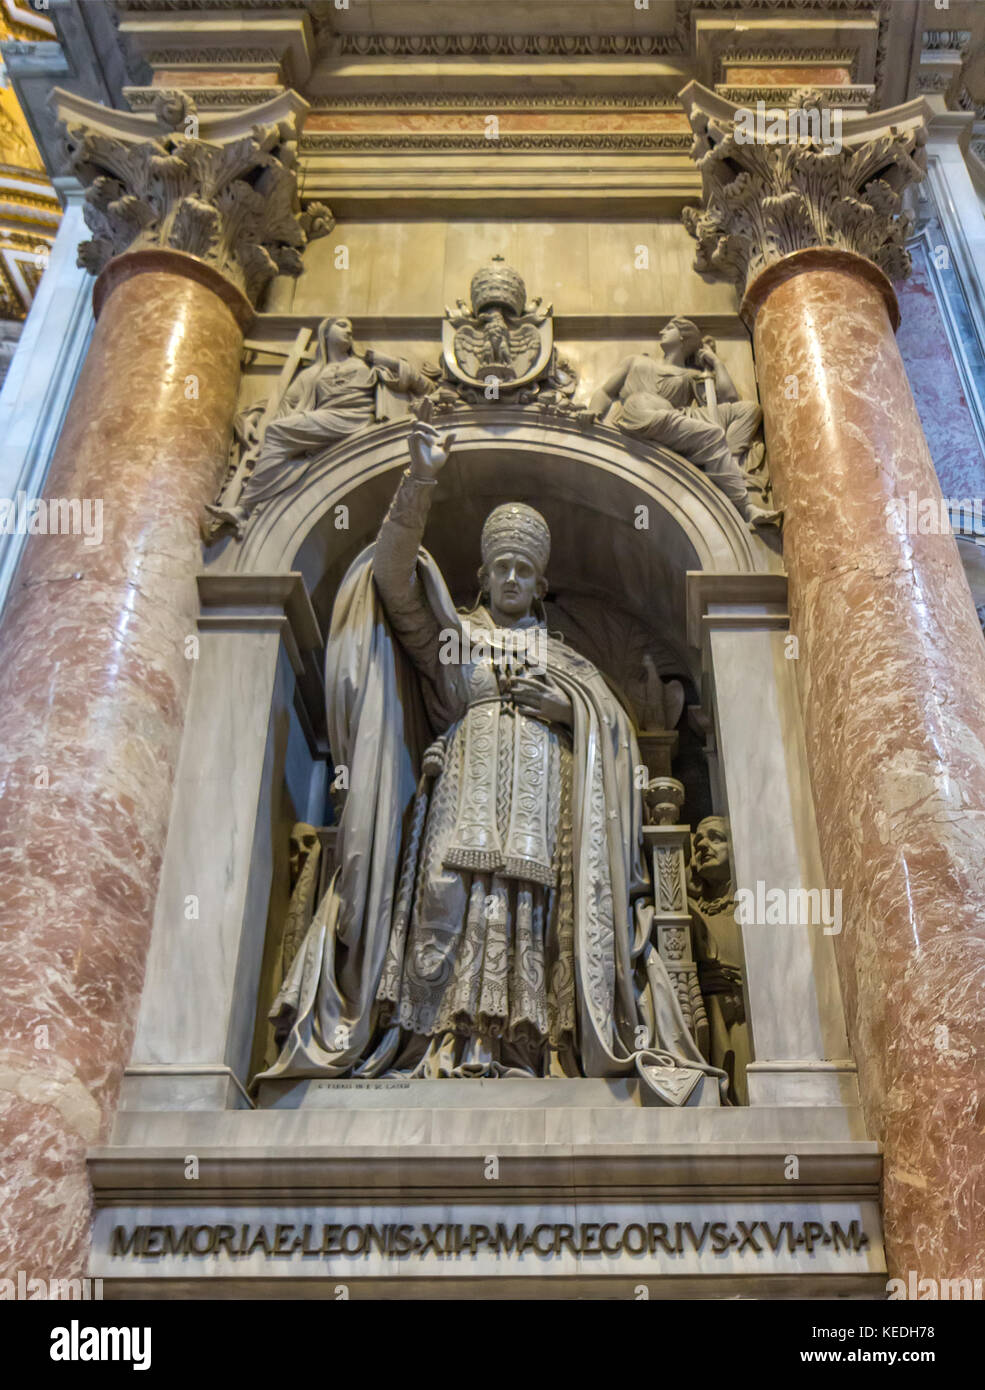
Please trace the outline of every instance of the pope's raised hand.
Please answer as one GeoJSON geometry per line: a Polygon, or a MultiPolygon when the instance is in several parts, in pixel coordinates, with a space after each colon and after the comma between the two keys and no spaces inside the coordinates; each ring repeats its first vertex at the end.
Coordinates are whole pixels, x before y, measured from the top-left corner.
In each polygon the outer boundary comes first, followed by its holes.
{"type": "Polygon", "coordinates": [[[455,439],[454,433],[443,435],[426,421],[417,420],[411,428],[408,439],[408,445],[411,461],[411,473],[417,479],[423,481],[433,481],[446,463],[455,439]]]}

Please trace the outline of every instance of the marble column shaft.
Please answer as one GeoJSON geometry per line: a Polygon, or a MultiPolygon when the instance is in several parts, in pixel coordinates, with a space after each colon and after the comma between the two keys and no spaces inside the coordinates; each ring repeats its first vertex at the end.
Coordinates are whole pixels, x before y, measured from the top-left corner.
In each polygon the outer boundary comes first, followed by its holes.
{"type": "Polygon", "coordinates": [[[0,895],[5,909],[0,941],[0,1131],[4,1192],[0,1208],[0,1274],[22,1267],[33,1277],[70,1277],[84,1273],[90,1206],[84,1159],[86,1148],[106,1136],[131,1043],[167,827],[192,662],[185,643],[196,631],[201,509],[214,494],[225,462],[239,376],[242,330],[251,309],[246,298],[208,267],[176,252],[152,251],[118,257],[96,284],[99,318],[50,470],[46,497],[102,500],[102,541],[91,545],[80,535],[30,536],[0,628],[0,895]]]}
{"type": "Polygon", "coordinates": [[[785,511],[784,554],[790,578],[791,629],[800,639],[798,664],[811,776],[827,884],[843,890],[844,932],[836,942],[849,1030],[869,1126],[885,1148],[884,1198],[887,1245],[893,1272],[940,1278],[980,1277],[985,1269],[985,669],[985,647],[953,536],[913,533],[900,510],[911,498],[931,499],[940,517],[940,489],[892,330],[895,298],[883,274],[857,254],[821,250],[798,252],[764,270],[745,295],[745,318],[751,320],[773,482],[785,511]]]}

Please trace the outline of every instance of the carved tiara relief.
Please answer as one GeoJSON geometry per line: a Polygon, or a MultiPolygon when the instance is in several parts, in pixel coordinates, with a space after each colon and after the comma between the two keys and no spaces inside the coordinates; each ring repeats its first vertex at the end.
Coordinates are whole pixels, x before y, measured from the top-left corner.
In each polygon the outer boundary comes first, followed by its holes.
{"type": "Polygon", "coordinates": [[[443,364],[449,377],[467,387],[482,390],[494,379],[501,391],[509,393],[533,381],[547,368],[553,349],[552,306],[543,307],[540,298],[528,305],[525,285],[520,275],[499,254],[472,276],[469,305],[459,300],[455,310],[446,309],[442,328],[443,364]]]}

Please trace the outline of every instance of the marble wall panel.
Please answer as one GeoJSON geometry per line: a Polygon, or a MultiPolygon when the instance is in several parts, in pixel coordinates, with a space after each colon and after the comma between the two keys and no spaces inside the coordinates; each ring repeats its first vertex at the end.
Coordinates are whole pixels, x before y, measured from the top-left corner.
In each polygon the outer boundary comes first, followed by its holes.
{"type": "MultiPolygon", "coordinates": [[[[792,662],[784,657],[784,632],[772,630],[769,610],[711,604],[708,618],[715,687],[715,715],[730,818],[737,888],[790,890],[824,887],[792,662]],[[763,627],[756,631],[757,610],[763,627]]],[[[755,1062],[847,1059],[848,1053],[834,951],[821,926],[760,924],[742,927],[755,1062]]],[[[793,1104],[811,1070],[806,1066],[803,1077],[790,1070],[784,1100],[793,1104]]],[[[757,1104],[762,1088],[750,1076],[750,1100],[757,1104]]],[[[802,1099],[816,1100],[811,1084],[802,1099]]]]}
{"type": "Polygon", "coordinates": [[[913,274],[897,288],[902,316],[897,341],[944,497],[985,499],[985,459],[969,402],[953,354],[934,285],[927,248],[920,244],[912,248],[913,274]]]}
{"type": "Polygon", "coordinates": [[[705,281],[693,271],[694,243],[677,221],[625,222],[540,221],[488,222],[461,219],[454,222],[341,220],[331,235],[313,243],[306,251],[304,274],[289,286],[280,285],[268,308],[302,314],[438,314],[467,294],[472,273],[493,254],[501,254],[524,276],[529,294],[554,303],[556,314],[632,312],[735,315],[734,296],[728,284],[705,281]],[[335,250],[341,245],[348,246],[349,270],[335,269],[335,250]],[[640,245],[648,249],[649,269],[634,268],[640,245]]]}
{"type": "MultiPolygon", "coordinates": [[[[225,1064],[245,1084],[252,1046],[258,986],[277,847],[282,840],[284,852],[295,810],[288,800],[284,774],[290,740],[292,672],[276,631],[203,632],[184,738],[132,1063],[166,1065],[180,1072],[182,1065],[225,1064]],[[197,919],[186,917],[188,895],[195,895],[197,919]]],[[[127,1091],[140,1090],[140,1077],[130,1076],[127,1091]]]]}

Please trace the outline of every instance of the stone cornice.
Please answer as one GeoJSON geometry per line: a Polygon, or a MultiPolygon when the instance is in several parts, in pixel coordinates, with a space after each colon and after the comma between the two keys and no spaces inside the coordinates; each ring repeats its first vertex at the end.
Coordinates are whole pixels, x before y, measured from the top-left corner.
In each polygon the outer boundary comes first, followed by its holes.
{"type": "Polygon", "coordinates": [[[116,112],[55,88],[51,103],[63,130],[69,164],[86,189],[85,222],[95,235],[79,247],[79,262],[96,275],[125,251],[172,250],[193,256],[222,275],[254,304],[273,275],[301,273],[301,252],[310,237],[330,230],[331,214],[317,204],[302,215],[297,194],[297,138],[308,104],[291,91],[246,112],[199,116],[188,95],[161,91],[152,114],[116,112]]]}
{"type": "Polygon", "coordinates": [[[422,108],[429,111],[470,110],[491,113],[501,109],[585,111],[591,113],[627,110],[668,111],[681,112],[679,98],[627,92],[594,93],[590,94],[493,92],[462,91],[458,92],[388,92],[333,96],[330,104],[312,104],[311,119],[326,113],[358,111],[368,112],[422,108]]]}
{"type": "Polygon", "coordinates": [[[530,82],[554,93],[568,85],[566,76],[557,82],[557,64],[578,63],[578,83],[621,92],[633,84],[640,93],[653,89],[654,82],[679,85],[689,75],[716,81],[722,49],[737,60],[838,62],[878,83],[885,61],[891,0],[734,0],[659,0],[659,19],[633,7],[629,0],[595,0],[590,4],[540,6],[521,16],[520,6],[458,7],[453,21],[443,8],[385,5],[344,12],[327,0],[298,0],[278,5],[262,0],[114,0],[113,8],[126,43],[157,67],[167,67],[183,55],[188,64],[202,69],[202,84],[219,89],[206,70],[222,67],[231,76],[240,62],[255,69],[257,52],[276,53],[286,65],[282,77],[313,100],[350,90],[405,89],[435,94],[452,79],[480,88],[488,82],[490,63],[505,68],[503,83],[522,91],[530,82]],[[738,9],[749,22],[735,25],[738,9]]]}
{"type": "Polygon", "coordinates": [[[681,40],[672,34],[515,34],[511,33],[415,34],[343,33],[332,36],[332,51],[341,56],[377,57],[496,57],[500,58],[533,57],[627,57],[680,55],[683,51],[681,40]]]}
{"type": "Polygon", "coordinates": [[[837,86],[815,86],[801,82],[795,85],[781,86],[719,85],[715,93],[736,106],[754,104],[758,99],[770,106],[786,107],[792,104],[795,94],[804,91],[807,85],[815,101],[820,105],[845,109],[852,108],[866,109],[874,99],[875,89],[872,84],[861,84],[837,86]]]}
{"type": "Polygon", "coordinates": [[[182,48],[165,48],[149,50],[144,57],[152,67],[167,66],[185,66],[191,62],[203,66],[224,66],[231,65],[247,67],[260,66],[276,66],[281,60],[282,55],[279,50],[269,47],[263,48],[203,46],[194,49],[182,48]]]}
{"type": "MultiPolygon", "coordinates": [[[[267,86],[239,85],[225,86],[196,86],[192,89],[197,107],[202,111],[210,111],[218,107],[237,108],[256,108],[277,99],[284,93],[284,87],[280,84],[267,86]]],[[[160,89],[153,87],[125,87],[122,94],[134,112],[151,111],[160,89]]]]}
{"type": "Polygon", "coordinates": [[[378,133],[357,134],[328,132],[314,132],[302,140],[302,152],[331,151],[388,150],[424,151],[430,150],[479,151],[493,155],[500,149],[549,151],[594,150],[619,151],[686,151],[693,142],[689,133],[671,131],[610,133],[589,131],[581,133],[533,132],[501,133],[494,142],[484,135],[457,132],[422,134],[378,133]]]}
{"type": "Polygon", "coordinates": [[[698,243],[695,270],[732,281],[742,296],[755,276],[794,252],[823,247],[863,256],[892,280],[906,277],[910,261],[905,246],[910,221],[900,209],[905,186],[922,178],[926,167],[926,125],[932,109],[920,98],[886,112],[862,114],[843,112],[840,141],[826,146],[801,139],[775,143],[745,137],[735,105],[693,82],[679,94],[695,135],[691,155],[702,175],[702,207],[684,209],[685,224],[698,243]]]}
{"type": "MultiPolygon", "coordinates": [[[[468,92],[456,93],[385,93],[334,97],[330,104],[313,103],[307,119],[308,125],[321,115],[340,113],[368,113],[416,110],[429,112],[464,111],[488,114],[506,110],[583,112],[596,115],[614,112],[680,112],[680,104],[676,97],[651,96],[633,92],[581,96],[568,93],[540,94],[468,92]]],[[[282,85],[196,86],[191,89],[198,107],[257,105],[272,99],[284,90],[282,85]]],[[[160,89],[149,87],[124,87],[123,95],[133,110],[143,112],[151,109],[160,89]]],[[[302,145],[309,140],[306,132],[301,138],[302,145]]]]}

